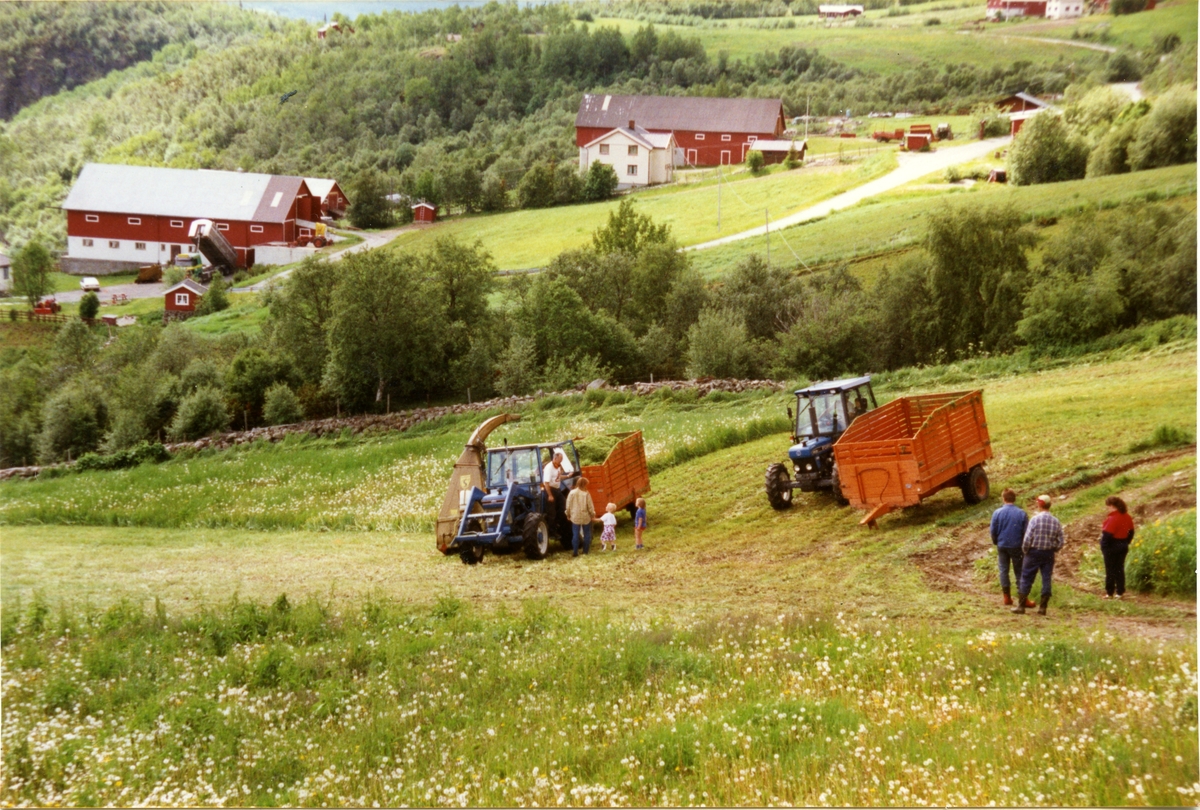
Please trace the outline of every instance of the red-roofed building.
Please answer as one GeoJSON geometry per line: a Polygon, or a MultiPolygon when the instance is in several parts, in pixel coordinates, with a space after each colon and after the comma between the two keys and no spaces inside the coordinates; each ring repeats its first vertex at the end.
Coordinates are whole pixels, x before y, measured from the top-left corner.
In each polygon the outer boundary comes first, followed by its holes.
{"type": "Polygon", "coordinates": [[[673,135],[676,147],[674,165],[712,166],[741,163],[757,139],[778,139],[785,129],[782,101],[778,99],[745,99],[657,96],[634,96],[583,94],[576,120],[576,142],[581,151],[580,164],[587,162],[583,150],[599,138],[631,122],[651,133],[668,133],[673,135]]]}
{"type": "Polygon", "coordinates": [[[1015,18],[1034,17],[1046,17],[1047,0],[987,0],[986,15],[989,20],[1006,20],[1015,18]]]}

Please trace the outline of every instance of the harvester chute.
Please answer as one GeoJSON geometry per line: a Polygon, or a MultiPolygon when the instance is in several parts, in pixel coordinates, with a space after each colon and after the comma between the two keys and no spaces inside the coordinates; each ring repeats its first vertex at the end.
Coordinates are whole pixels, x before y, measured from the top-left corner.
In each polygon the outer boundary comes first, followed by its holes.
{"type": "Polygon", "coordinates": [[[518,414],[503,413],[492,417],[480,424],[471,436],[454,467],[440,514],[437,520],[436,531],[438,549],[444,553],[450,553],[448,547],[457,534],[461,518],[461,511],[467,497],[474,487],[484,488],[484,462],[486,451],[485,441],[489,434],[502,425],[520,419],[518,414]]]}

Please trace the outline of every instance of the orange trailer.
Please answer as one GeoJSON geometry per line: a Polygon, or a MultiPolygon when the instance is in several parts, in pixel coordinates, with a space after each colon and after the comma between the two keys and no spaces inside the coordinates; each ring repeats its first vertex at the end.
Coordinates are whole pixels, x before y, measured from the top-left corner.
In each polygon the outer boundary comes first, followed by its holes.
{"type": "Polygon", "coordinates": [[[843,496],[855,507],[870,510],[860,523],[875,527],[877,519],[895,509],[911,506],[947,487],[959,486],[967,503],[976,504],[986,499],[990,491],[983,463],[993,455],[983,404],[982,391],[973,391],[903,397],[858,417],[833,446],[843,496]]]}
{"type": "Polygon", "coordinates": [[[602,512],[608,503],[615,503],[618,509],[627,508],[633,511],[636,498],[650,491],[649,475],[646,461],[642,431],[628,433],[612,434],[623,438],[608,454],[603,464],[582,466],[581,474],[589,480],[589,488],[598,512],[602,512]]]}

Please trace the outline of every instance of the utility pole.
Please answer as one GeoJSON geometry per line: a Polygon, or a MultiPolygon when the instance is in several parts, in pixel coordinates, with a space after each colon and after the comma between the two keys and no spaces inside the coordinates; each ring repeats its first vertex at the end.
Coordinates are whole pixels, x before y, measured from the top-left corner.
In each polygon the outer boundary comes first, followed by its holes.
{"type": "Polygon", "coordinates": [[[721,190],[722,176],[721,167],[719,163],[718,168],[718,189],[717,212],[717,227],[718,233],[720,233],[721,227],[721,190]]]}
{"type": "Polygon", "coordinates": [[[765,219],[765,230],[767,241],[767,266],[770,267],[770,247],[769,224],[769,209],[764,209],[765,219]]]}

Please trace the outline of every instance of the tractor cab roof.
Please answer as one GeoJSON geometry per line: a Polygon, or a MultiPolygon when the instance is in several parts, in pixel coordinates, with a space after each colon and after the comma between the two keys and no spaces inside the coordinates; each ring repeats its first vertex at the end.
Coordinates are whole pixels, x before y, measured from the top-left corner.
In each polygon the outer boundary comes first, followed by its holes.
{"type": "Polygon", "coordinates": [[[799,396],[813,396],[832,393],[838,393],[856,388],[862,385],[870,383],[872,377],[868,375],[854,378],[846,378],[838,380],[818,382],[805,388],[796,390],[795,394],[799,396]]]}
{"type": "Polygon", "coordinates": [[[573,443],[573,439],[554,442],[544,442],[516,445],[501,445],[488,448],[488,453],[499,452],[507,452],[526,449],[553,449],[562,447],[573,443]]]}

